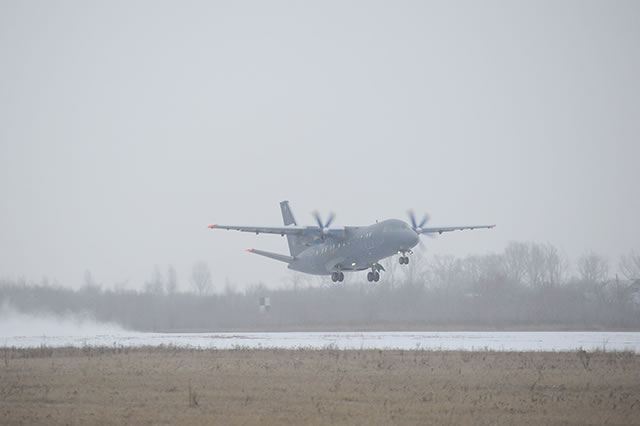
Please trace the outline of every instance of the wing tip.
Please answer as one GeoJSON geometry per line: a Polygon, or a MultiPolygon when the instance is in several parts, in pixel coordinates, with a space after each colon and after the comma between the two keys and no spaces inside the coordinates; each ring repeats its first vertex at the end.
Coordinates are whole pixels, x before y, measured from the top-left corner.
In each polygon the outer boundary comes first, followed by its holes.
{"type": "Polygon", "coordinates": [[[211,229],[215,228],[217,226],[214,224],[210,225],[209,224],[208,228],[211,229]]]}
{"type": "Polygon", "coordinates": [[[253,249],[246,249],[247,252],[252,252],[255,250],[253,249]]]}

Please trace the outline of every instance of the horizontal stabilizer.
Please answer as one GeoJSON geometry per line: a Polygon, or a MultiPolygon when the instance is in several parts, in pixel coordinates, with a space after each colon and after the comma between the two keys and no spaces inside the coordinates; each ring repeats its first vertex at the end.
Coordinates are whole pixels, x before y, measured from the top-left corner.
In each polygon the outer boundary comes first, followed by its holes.
{"type": "Polygon", "coordinates": [[[246,251],[263,256],[280,261],[284,262],[289,263],[293,262],[295,259],[294,257],[280,254],[276,253],[270,252],[254,249],[249,249],[246,251]]]}

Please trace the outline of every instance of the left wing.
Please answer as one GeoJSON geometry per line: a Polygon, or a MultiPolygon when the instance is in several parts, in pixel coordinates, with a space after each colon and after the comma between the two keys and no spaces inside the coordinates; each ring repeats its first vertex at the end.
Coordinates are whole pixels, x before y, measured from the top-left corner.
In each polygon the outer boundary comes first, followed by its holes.
{"type": "Polygon", "coordinates": [[[487,229],[492,229],[497,225],[493,224],[494,225],[484,225],[464,226],[442,227],[436,227],[422,228],[416,231],[420,234],[431,234],[436,233],[441,234],[444,232],[449,232],[459,230],[487,229]]]}
{"type": "MultiPolygon", "coordinates": [[[[315,226],[299,226],[291,225],[279,227],[265,227],[247,226],[221,225],[215,224],[208,227],[211,229],[217,229],[236,230],[242,232],[248,232],[258,234],[262,233],[286,235],[294,235],[305,236],[314,235],[319,233],[323,234],[323,229],[315,226]]],[[[326,233],[332,236],[339,236],[344,234],[344,228],[332,228],[327,229],[326,233]]]]}
{"type": "Polygon", "coordinates": [[[228,225],[221,225],[215,224],[208,227],[211,229],[218,229],[235,230],[243,232],[249,232],[258,234],[263,233],[286,235],[303,235],[307,227],[297,226],[269,227],[242,226],[228,225]]]}

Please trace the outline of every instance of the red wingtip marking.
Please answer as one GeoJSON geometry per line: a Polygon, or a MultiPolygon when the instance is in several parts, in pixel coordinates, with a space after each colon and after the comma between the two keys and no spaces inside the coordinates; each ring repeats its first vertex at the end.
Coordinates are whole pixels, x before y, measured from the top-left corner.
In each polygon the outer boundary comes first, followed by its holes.
{"type": "Polygon", "coordinates": [[[207,227],[210,228],[211,228],[211,229],[215,227],[217,225],[214,224],[207,227]]]}
{"type": "Polygon", "coordinates": [[[253,252],[253,249],[248,249],[245,251],[249,252],[253,252]]]}

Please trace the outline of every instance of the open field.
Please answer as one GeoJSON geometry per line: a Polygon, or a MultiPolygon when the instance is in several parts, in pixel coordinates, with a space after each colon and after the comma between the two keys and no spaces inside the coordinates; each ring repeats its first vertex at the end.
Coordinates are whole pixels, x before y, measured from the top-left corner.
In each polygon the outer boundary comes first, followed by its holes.
{"type": "Polygon", "coordinates": [[[0,425],[39,424],[389,424],[638,424],[640,420],[640,356],[629,352],[550,352],[516,353],[503,352],[339,350],[331,348],[320,350],[246,350],[200,350],[169,347],[124,348],[120,347],[0,349],[0,425]]]}

